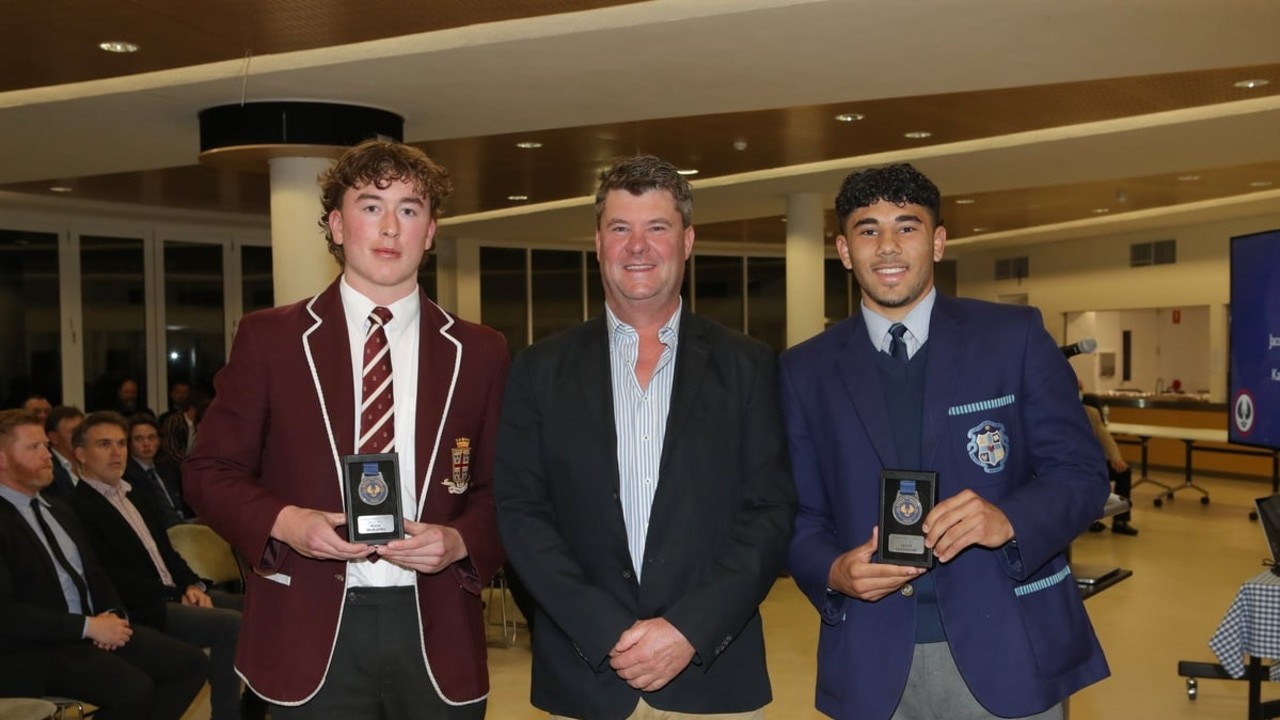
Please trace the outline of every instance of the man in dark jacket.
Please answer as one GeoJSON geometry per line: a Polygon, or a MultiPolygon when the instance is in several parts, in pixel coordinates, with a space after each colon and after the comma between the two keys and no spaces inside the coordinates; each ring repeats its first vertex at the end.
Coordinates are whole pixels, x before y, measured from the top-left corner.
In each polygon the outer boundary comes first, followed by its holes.
{"type": "Polygon", "coordinates": [[[114,587],[98,561],[75,514],[59,500],[42,498],[40,491],[52,481],[52,460],[41,424],[35,415],[21,410],[0,411],[0,555],[0,696],[69,696],[97,705],[100,720],[179,720],[203,685],[208,675],[208,662],[202,650],[126,620],[114,587]]]}
{"type": "Polygon", "coordinates": [[[91,413],[76,431],[73,439],[75,455],[82,468],[82,479],[71,500],[134,621],[186,642],[210,649],[212,720],[240,718],[240,681],[233,668],[243,598],[207,588],[173,548],[151,502],[123,479],[127,441],[127,422],[114,412],[91,413]]]}

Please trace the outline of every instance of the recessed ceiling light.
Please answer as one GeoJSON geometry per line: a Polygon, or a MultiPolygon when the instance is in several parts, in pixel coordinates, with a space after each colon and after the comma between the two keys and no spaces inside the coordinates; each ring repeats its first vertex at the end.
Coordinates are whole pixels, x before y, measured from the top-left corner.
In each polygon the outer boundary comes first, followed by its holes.
{"type": "Polygon", "coordinates": [[[975,204],[976,200],[969,198],[959,198],[954,201],[955,204],[960,205],[970,205],[975,204]]]}
{"type": "Polygon", "coordinates": [[[138,44],[126,41],[120,41],[105,41],[98,44],[98,47],[102,50],[113,53],[132,53],[136,52],[141,48],[138,44]]]}
{"type": "Polygon", "coordinates": [[[856,122],[864,119],[865,115],[858,113],[841,113],[833,117],[836,121],[847,123],[856,122]]]}
{"type": "Polygon", "coordinates": [[[1090,210],[1094,214],[1106,214],[1110,212],[1110,209],[1106,207],[1100,207],[1090,210]]]}
{"type": "Polygon", "coordinates": [[[1182,182],[1191,182],[1200,180],[1202,176],[1193,174],[1179,176],[1177,179],[1182,182]]]}
{"type": "Polygon", "coordinates": [[[516,147],[523,149],[535,149],[540,148],[544,145],[540,142],[536,141],[524,141],[516,143],[516,147]]]}
{"type": "Polygon", "coordinates": [[[510,201],[517,202],[526,201],[530,198],[526,195],[518,194],[508,195],[507,198],[510,201]]]}
{"type": "Polygon", "coordinates": [[[1248,89],[1252,89],[1264,86],[1270,84],[1270,80],[1259,78],[1258,78],[1239,81],[1233,84],[1235,88],[1248,89]]]}
{"type": "Polygon", "coordinates": [[[1249,186],[1257,188],[1268,187],[1273,185],[1273,181],[1254,181],[1249,183],[1249,186]]]}
{"type": "Polygon", "coordinates": [[[693,168],[686,168],[682,169],[678,169],[677,173],[683,176],[690,176],[698,174],[700,170],[693,168]]]}
{"type": "Polygon", "coordinates": [[[73,192],[73,188],[66,186],[56,185],[50,187],[49,190],[56,193],[68,193],[73,192]]]}
{"type": "Polygon", "coordinates": [[[930,131],[912,131],[904,133],[904,137],[911,139],[923,139],[931,137],[933,133],[930,131]]]}

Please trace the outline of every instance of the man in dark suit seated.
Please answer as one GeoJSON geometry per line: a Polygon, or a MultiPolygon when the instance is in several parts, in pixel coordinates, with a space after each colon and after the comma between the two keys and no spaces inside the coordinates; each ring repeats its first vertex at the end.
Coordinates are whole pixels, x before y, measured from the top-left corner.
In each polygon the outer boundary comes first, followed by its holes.
{"type": "Polygon", "coordinates": [[[190,383],[184,380],[175,380],[170,383],[169,398],[169,408],[158,417],[161,427],[170,416],[183,413],[191,404],[191,388],[190,383]]]}
{"type": "Polygon", "coordinates": [[[126,418],[138,413],[148,414],[155,418],[157,413],[140,401],[140,389],[138,383],[130,378],[124,378],[117,387],[116,403],[113,409],[126,418]]]}
{"type": "Polygon", "coordinates": [[[140,412],[128,418],[128,461],[123,475],[137,493],[145,495],[157,514],[157,518],[165,529],[189,520],[194,516],[182,498],[180,467],[174,462],[159,455],[160,446],[159,427],[155,417],[140,412]]]}
{"type": "Polygon", "coordinates": [[[74,513],[58,499],[44,499],[39,494],[52,480],[52,463],[44,431],[34,415],[20,410],[0,411],[0,555],[0,697],[52,695],[73,697],[98,706],[98,720],[179,720],[208,677],[208,660],[200,649],[127,621],[114,587],[97,560],[74,513]]]}
{"type": "Polygon", "coordinates": [[[52,409],[51,403],[45,396],[38,394],[32,394],[25,399],[21,407],[26,410],[36,415],[38,420],[43,424],[47,419],[52,409]]]}
{"type": "Polygon", "coordinates": [[[56,496],[67,500],[72,493],[78,480],[78,469],[75,464],[72,448],[72,436],[75,429],[84,418],[83,412],[76,406],[60,406],[52,409],[43,423],[53,457],[53,482],[42,492],[46,496],[56,496]]]}
{"type": "Polygon", "coordinates": [[[229,720],[240,717],[240,681],[233,668],[243,598],[207,588],[172,546],[150,500],[122,478],[125,462],[127,425],[124,418],[113,412],[90,413],[74,434],[75,455],[82,468],[82,478],[70,502],[82,520],[95,549],[122,598],[131,618],[138,624],[151,627],[179,640],[210,649],[212,720],[229,720]]]}

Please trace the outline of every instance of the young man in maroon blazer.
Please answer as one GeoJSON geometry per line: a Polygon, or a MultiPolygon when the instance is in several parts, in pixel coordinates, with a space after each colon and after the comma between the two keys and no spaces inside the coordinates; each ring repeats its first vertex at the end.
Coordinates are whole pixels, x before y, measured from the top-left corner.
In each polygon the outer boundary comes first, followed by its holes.
{"type": "Polygon", "coordinates": [[[251,562],[236,668],[256,692],[272,702],[272,718],[481,718],[488,690],[480,590],[502,564],[491,491],[493,446],[509,357],[501,334],[454,317],[431,302],[417,285],[417,273],[433,240],[440,203],[452,189],[446,171],[414,147],[371,140],[347,151],[321,179],[326,240],[344,268],[339,278],[315,298],[243,317],[227,364],[216,379],[217,395],[201,426],[199,438],[183,469],[187,498],[194,510],[251,562]],[[352,541],[344,504],[344,473],[356,455],[394,453],[398,460],[399,481],[352,485],[351,494],[375,501],[397,492],[405,537],[378,546],[352,541]]]}

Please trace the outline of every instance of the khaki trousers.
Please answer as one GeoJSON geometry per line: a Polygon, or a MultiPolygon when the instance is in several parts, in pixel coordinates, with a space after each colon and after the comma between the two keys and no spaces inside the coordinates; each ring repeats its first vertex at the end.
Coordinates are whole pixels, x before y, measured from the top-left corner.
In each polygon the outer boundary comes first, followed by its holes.
{"type": "MultiPolygon", "coordinates": [[[[722,713],[702,714],[675,712],[656,709],[649,705],[642,699],[640,699],[634,712],[626,720],[763,720],[764,714],[762,709],[739,713],[722,713]]],[[[580,720],[563,716],[551,715],[549,720],[580,720]]]]}

